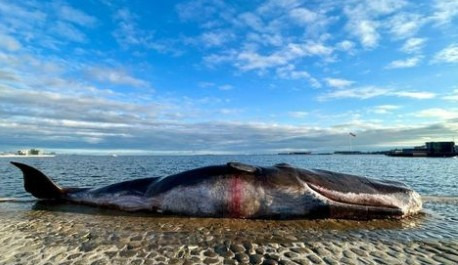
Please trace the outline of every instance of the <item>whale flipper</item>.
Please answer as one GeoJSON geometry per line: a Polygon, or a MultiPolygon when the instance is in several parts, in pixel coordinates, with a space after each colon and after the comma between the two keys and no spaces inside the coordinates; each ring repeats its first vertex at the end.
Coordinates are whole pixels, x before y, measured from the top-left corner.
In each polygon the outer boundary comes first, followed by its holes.
{"type": "Polygon", "coordinates": [[[26,191],[30,193],[34,196],[40,199],[58,199],[65,195],[65,191],[57,185],[48,177],[38,170],[28,165],[16,162],[10,162],[17,167],[23,172],[24,182],[24,187],[26,191]]]}

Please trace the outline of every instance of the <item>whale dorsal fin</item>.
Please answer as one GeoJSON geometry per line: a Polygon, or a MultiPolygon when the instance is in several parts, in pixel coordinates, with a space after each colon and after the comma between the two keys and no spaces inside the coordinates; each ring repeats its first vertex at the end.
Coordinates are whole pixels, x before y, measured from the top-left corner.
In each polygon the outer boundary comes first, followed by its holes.
{"type": "Polygon", "coordinates": [[[231,168],[241,171],[249,173],[254,173],[258,171],[259,169],[258,167],[251,165],[238,162],[228,162],[227,165],[228,166],[231,168]]]}
{"type": "Polygon", "coordinates": [[[59,187],[48,177],[38,170],[28,165],[16,162],[10,162],[17,167],[22,171],[24,179],[24,187],[26,191],[30,193],[34,196],[40,199],[58,199],[62,197],[65,193],[65,191],[59,187]]]}
{"type": "Polygon", "coordinates": [[[273,165],[278,168],[293,168],[293,166],[287,163],[280,163],[273,165]]]}

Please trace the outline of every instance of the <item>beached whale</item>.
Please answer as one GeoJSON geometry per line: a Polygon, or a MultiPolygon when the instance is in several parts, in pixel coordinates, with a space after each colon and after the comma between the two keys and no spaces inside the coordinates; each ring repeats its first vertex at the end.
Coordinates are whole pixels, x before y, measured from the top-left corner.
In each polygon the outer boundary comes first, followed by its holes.
{"type": "Polygon", "coordinates": [[[391,181],[374,179],[322,170],[309,170],[296,168],[284,163],[268,167],[261,167],[234,162],[221,165],[204,167],[165,177],[145,178],[122,182],[99,188],[61,188],[39,170],[21,163],[11,162],[23,172],[25,190],[40,199],[60,200],[103,207],[109,207],[129,211],[148,211],[193,216],[208,217],[276,219],[299,218],[340,218],[351,219],[400,218],[419,212],[422,207],[420,195],[402,183],[391,181]]]}

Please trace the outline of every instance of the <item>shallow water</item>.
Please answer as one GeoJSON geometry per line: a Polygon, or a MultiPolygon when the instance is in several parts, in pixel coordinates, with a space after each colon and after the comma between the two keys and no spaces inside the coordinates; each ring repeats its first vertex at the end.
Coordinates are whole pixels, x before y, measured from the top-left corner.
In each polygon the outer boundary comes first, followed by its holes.
{"type": "Polygon", "coordinates": [[[142,213],[129,213],[68,204],[53,204],[33,201],[23,190],[21,174],[4,159],[0,159],[0,198],[20,198],[20,202],[0,201],[0,264],[160,264],[223,264],[343,264],[456,264],[458,260],[458,194],[456,177],[458,172],[458,159],[396,158],[381,156],[203,156],[181,157],[104,157],[60,156],[53,158],[31,158],[16,160],[36,166],[63,186],[98,186],[124,180],[150,176],[162,176],[201,166],[236,161],[266,166],[281,162],[287,162],[300,167],[325,169],[380,178],[403,181],[423,195],[425,201],[423,214],[401,220],[350,221],[343,220],[296,220],[286,221],[191,218],[153,215],[142,213]]]}

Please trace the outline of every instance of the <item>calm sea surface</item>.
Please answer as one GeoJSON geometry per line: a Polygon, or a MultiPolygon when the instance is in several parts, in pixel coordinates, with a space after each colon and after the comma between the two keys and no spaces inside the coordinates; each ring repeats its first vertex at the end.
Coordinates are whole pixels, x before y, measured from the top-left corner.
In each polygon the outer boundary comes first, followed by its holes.
{"type": "Polygon", "coordinates": [[[399,158],[380,155],[299,155],[289,156],[267,155],[238,155],[236,156],[122,156],[118,157],[98,156],[57,156],[53,158],[0,158],[0,197],[12,197],[27,198],[28,194],[23,189],[22,175],[18,169],[11,165],[8,161],[16,161],[26,163],[38,168],[57,182],[61,186],[93,187],[138,178],[170,175],[186,170],[209,165],[222,164],[232,161],[236,161],[263,166],[271,166],[277,163],[286,162],[298,167],[307,168],[315,168],[404,182],[423,195],[458,196],[458,158],[399,158]]]}

